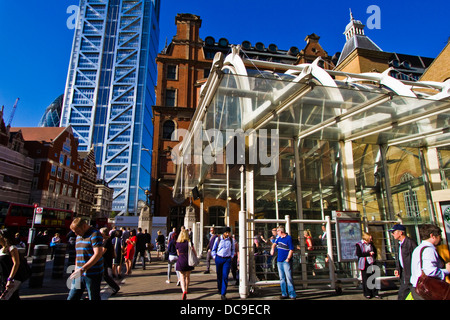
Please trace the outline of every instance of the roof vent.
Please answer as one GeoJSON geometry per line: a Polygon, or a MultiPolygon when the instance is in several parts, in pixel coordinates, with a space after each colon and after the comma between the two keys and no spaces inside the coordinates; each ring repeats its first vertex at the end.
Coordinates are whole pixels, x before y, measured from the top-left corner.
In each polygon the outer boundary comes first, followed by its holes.
{"type": "Polygon", "coordinates": [[[251,49],[251,45],[250,41],[244,40],[246,41],[243,41],[241,45],[242,45],[242,48],[246,50],[250,50],[251,49]]]}
{"type": "Polygon", "coordinates": [[[260,51],[264,51],[265,47],[263,43],[261,42],[257,42],[255,45],[256,50],[260,51]]]}
{"type": "Polygon", "coordinates": [[[299,54],[299,49],[296,47],[294,46],[290,48],[288,52],[288,54],[293,56],[297,56],[298,52],[299,54]]]}
{"type": "Polygon", "coordinates": [[[205,44],[208,46],[214,46],[215,42],[215,39],[213,37],[209,36],[205,38],[205,44]]]}
{"type": "Polygon", "coordinates": [[[268,46],[268,50],[273,53],[276,53],[278,50],[277,45],[273,44],[271,44],[268,46]]]}
{"type": "Polygon", "coordinates": [[[218,43],[220,47],[228,47],[229,42],[228,41],[226,38],[223,38],[219,39],[218,43]]]}

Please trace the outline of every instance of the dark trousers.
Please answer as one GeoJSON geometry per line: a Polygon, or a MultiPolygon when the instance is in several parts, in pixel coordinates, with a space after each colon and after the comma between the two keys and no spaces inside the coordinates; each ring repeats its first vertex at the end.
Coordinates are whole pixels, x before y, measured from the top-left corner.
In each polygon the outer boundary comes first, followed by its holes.
{"type": "Polygon", "coordinates": [[[108,267],[106,266],[104,266],[104,271],[103,278],[108,285],[115,291],[119,291],[120,289],[120,288],[114,280],[109,274],[108,271],[108,267]]]}
{"type": "Polygon", "coordinates": [[[375,279],[371,278],[372,281],[368,282],[370,277],[374,274],[374,269],[373,272],[367,272],[369,266],[366,265],[366,268],[363,270],[361,270],[362,279],[362,283],[364,296],[369,297],[373,297],[378,296],[378,290],[375,288],[370,289],[369,286],[374,286],[376,285],[373,280],[375,279]]]}
{"type": "Polygon", "coordinates": [[[400,286],[398,294],[398,300],[405,300],[408,295],[409,295],[410,291],[410,286],[409,279],[405,279],[405,274],[403,270],[402,269],[400,280],[400,286]]]}
{"type": "Polygon", "coordinates": [[[211,250],[209,250],[207,251],[206,262],[206,270],[209,271],[210,271],[210,262],[212,258],[211,250]]]}
{"type": "Polygon", "coordinates": [[[231,257],[228,257],[228,258],[216,256],[215,260],[216,266],[217,277],[218,291],[219,291],[221,295],[225,295],[227,290],[228,282],[228,277],[231,267],[231,257]]]}
{"type": "Polygon", "coordinates": [[[138,254],[140,255],[141,260],[143,269],[145,270],[145,262],[146,248],[138,250],[136,248],[135,253],[133,258],[132,267],[133,268],[135,268],[135,266],[138,254]]]}

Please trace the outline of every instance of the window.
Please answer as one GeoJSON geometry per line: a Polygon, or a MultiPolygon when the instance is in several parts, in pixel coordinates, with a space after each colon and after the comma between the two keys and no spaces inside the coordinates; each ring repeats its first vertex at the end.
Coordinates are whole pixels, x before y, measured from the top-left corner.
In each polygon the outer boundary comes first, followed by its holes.
{"type": "Polygon", "coordinates": [[[63,186],[62,195],[65,196],[67,195],[67,186],[65,183],[63,186]]]}
{"type": "Polygon", "coordinates": [[[70,167],[71,163],[71,158],[68,156],[67,155],[66,162],[66,166],[69,167],[70,167]]]}
{"type": "Polygon", "coordinates": [[[209,207],[208,212],[209,210],[209,222],[212,227],[212,225],[217,226],[225,226],[225,208],[220,206],[215,206],[217,207],[209,207]]]}
{"type": "MultiPolygon", "coordinates": [[[[406,213],[407,217],[416,217],[420,214],[418,200],[416,191],[412,190],[410,187],[408,191],[403,192],[404,201],[405,205],[406,213]]],[[[410,183],[408,182],[414,180],[414,176],[408,173],[405,173],[401,178],[401,182],[404,183],[410,183]]]]}
{"type": "Polygon", "coordinates": [[[51,172],[51,176],[56,176],[57,166],[53,164],[52,163],[51,172]]]}
{"type": "Polygon", "coordinates": [[[166,106],[176,106],[176,90],[174,89],[167,89],[166,92],[166,106]]]}
{"type": "Polygon", "coordinates": [[[62,178],[62,174],[63,170],[60,166],[58,169],[57,177],[60,178],[62,178]]]}
{"type": "Polygon", "coordinates": [[[56,194],[60,194],[61,186],[60,182],[56,182],[55,187],[55,192],[56,194]]]}
{"type": "Polygon", "coordinates": [[[72,173],[70,173],[70,182],[73,183],[74,181],[74,174],[72,173]]]}
{"type": "Polygon", "coordinates": [[[175,130],[175,124],[173,121],[169,120],[163,124],[163,134],[162,138],[165,139],[171,139],[172,135],[175,130]]]}
{"type": "Polygon", "coordinates": [[[67,181],[69,180],[69,172],[66,170],[65,169],[64,176],[64,180],[67,181]]]}
{"type": "Polygon", "coordinates": [[[37,163],[35,163],[34,170],[35,173],[40,173],[41,167],[41,163],[39,162],[37,163]]]}
{"type": "Polygon", "coordinates": [[[37,177],[35,177],[34,179],[33,177],[32,184],[31,188],[33,189],[37,189],[38,183],[39,178],[37,177]]]}
{"type": "Polygon", "coordinates": [[[66,157],[62,154],[60,154],[60,161],[59,159],[60,164],[64,164],[64,157],[66,157]]]}
{"type": "Polygon", "coordinates": [[[167,68],[167,79],[170,80],[177,80],[178,78],[177,73],[178,67],[175,65],[168,65],[167,68]]]}
{"type": "Polygon", "coordinates": [[[53,180],[49,180],[49,186],[48,190],[51,194],[53,192],[54,188],[54,182],[53,180]]]}

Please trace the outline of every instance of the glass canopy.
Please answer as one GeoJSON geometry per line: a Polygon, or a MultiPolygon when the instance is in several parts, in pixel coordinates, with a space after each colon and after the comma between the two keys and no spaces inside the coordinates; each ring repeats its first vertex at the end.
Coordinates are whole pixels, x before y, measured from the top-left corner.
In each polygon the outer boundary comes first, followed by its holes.
{"type": "MultiPolygon", "coordinates": [[[[220,54],[216,55],[209,79],[202,88],[201,99],[190,127],[179,146],[173,152],[173,158],[178,166],[177,177],[174,187],[174,195],[189,196],[189,191],[202,184],[208,188],[202,189],[216,197],[222,196],[227,185],[223,175],[229,172],[228,189],[239,197],[239,180],[239,175],[230,173],[238,170],[239,165],[249,163],[267,169],[285,153],[292,154],[292,142],[299,143],[305,138],[332,142],[351,141],[365,144],[412,147],[443,147],[450,146],[449,122],[450,118],[450,80],[444,83],[424,82],[402,82],[389,76],[387,71],[383,73],[349,74],[321,69],[317,62],[295,66],[252,60],[242,60],[238,54],[239,48],[234,48],[233,52],[224,59],[220,54]]],[[[261,194],[268,190],[263,183],[254,188],[261,189],[261,194]]]]}

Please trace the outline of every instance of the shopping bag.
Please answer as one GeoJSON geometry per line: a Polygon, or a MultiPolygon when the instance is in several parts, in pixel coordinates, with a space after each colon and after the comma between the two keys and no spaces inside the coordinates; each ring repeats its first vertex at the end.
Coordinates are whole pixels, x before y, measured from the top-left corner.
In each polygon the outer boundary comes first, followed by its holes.
{"type": "Polygon", "coordinates": [[[190,266],[194,267],[199,265],[199,260],[195,254],[193,249],[192,248],[191,244],[189,241],[188,256],[188,262],[189,266],[190,266]]]}

